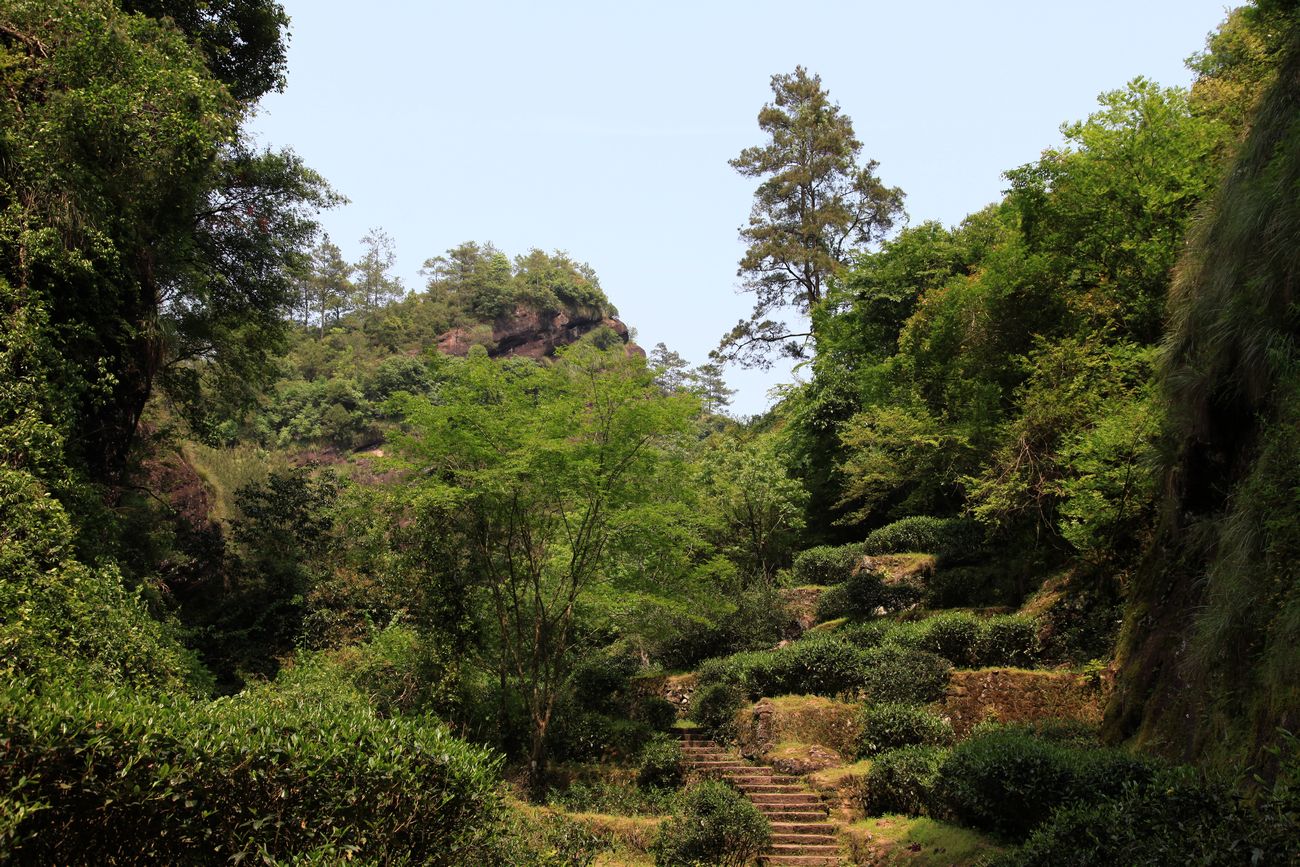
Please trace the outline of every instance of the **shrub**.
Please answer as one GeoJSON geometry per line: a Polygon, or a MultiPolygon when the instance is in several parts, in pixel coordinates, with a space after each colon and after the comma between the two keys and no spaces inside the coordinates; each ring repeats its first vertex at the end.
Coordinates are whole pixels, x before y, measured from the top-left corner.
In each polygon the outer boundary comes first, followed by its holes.
{"type": "Polygon", "coordinates": [[[737,791],[720,782],[703,782],[684,791],[677,800],[673,816],[664,823],[651,849],[656,867],[692,867],[699,864],[723,865],[727,867],[743,867],[769,846],[771,838],[770,824],[753,804],[737,791]]]}
{"type": "Polygon", "coordinates": [[[1037,624],[1032,618],[1015,615],[1001,615],[988,618],[981,626],[976,652],[979,665],[993,666],[1000,665],[1021,666],[1030,664],[1037,658],[1039,649],[1037,624]]]}
{"type": "Polygon", "coordinates": [[[838,584],[848,579],[864,555],[862,543],[855,543],[838,546],[819,546],[805,550],[795,555],[791,570],[793,582],[798,585],[829,585],[838,584]]]}
{"type": "MultiPolygon", "coordinates": [[[[574,819],[548,812],[530,811],[526,813],[521,811],[512,813],[507,832],[494,847],[491,856],[480,863],[510,865],[514,867],[588,867],[601,854],[614,848],[613,841],[574,819]]],[[[344,852],[339,857],[326,863],[349,863],[344,852]]],[[[471,863],[467,861],[452,860],[455,864],[471,863]]]]}
{"type": "Polygon", "coordinates": [[[877,619],[862,623],[846,624],[835,631],[835,636],[841,640],[863,649],[868,649],[878,647],[893,641],[897,633],[899,624],[893,621],[877,619]]]}
{"type": "Polygon", "coordinates": [[[1150,761],[1119,750],[1071,748],[1027,735],[1022,731],[1008,728],[990,730],[955,746],[942,769],[945,799],[954,816],[967,825],[1021,840],[1057,808],[1077,800],[1094,801],[1103,796],[1118,794],[1124,785],[1149,781],[1154,767],[1150,761]]]}
{"type": "Polygon", "coordinates": [[[0,728],[8,748],[0,768],[0,791],[19,806],[7,840],[0,841],[0,860],[15,863],[186,863],[198,853],[217,852],[221,861],[276,860],[333,852],[376,863],[415,861],[441,865],[466,856],[484,858],[500,832],[504,811],[498,790],[497,762],[488,751],[459,742],[440,724],[425,718],[377,718],[360,692],[315,669],[248,690],[237,697],[208,702],[66,683],[40,693],[11,683],[0,688],[0,728]]]}
{"type": "Polygon", "coordinates": [[[958,666],[970,666],[977,665],[982,646],[980,641],[985,623],[981,618],[966,612],[946,612],[922,621],[923,627],[919,630],[917,647],[938,654],[958,666]]]}
{"type": "Polygon", "coordinates": [[[676,739],[663,735],[657,735],[648,742],[642,751],[638,776],[638,784],[644,788],[674,788],[680,785],[683,777],[683,752],[680,744],[676,739]]]}
{"type": "Polygon", "coordinates": [[[897,748],[916,745],[945,746],[953,741],[953,731],[950,722],[920,707],[896,703],[882,703],[864,706],[859,718],[860,730],[858,752],[859,757],[868,757],[897,748]]]}
{"type": "Polygon", "coordinates": [[[909,815],[931,815],[941,812],[938,790],[940,773],[947,751],[938,747],[918,745],[899,748],[881,754],[873,761],[866,778],[863,805],[867,815],[881,815],[887,813],[903,813],[909,815]]]}
{"type": "Polygon", "coordinates": [[[941,561],[954,561],[968,557],[977,551],[983,542],[983,532],[978,523],[968,519],[913,516],[892,523],[871,532],[863,544],[864,554],[919,552],[935,554],[941,561]]]}
{"type": "Polygon", "coordinates": [[[729,737],[734,724],[735,713],[745,704],[745,694],[737,685],[726,683],[714,683],[697,689],[692,697],[691,710],[691,719],[715,737],[729,737]]]}
{"type": "Polygon", "coordinates": [[[654,733],[645,723],[585,710],[570,702],[557,706],[548,738],[552,754],[557,758],[581,761],[607,759],[620,760],[636,755],[654,733]]]}
{"type": "Polygon", "coordinates": [[[924,704],[941,698],[948,684],[952,667],[945,659],[929,652],[889,646],[883,646],[864,651],[862,684],[870,701],[878,703],[889,702],[924,704]]]}
{"type": "Polygon", "coordinates": [[[612,711],[627,691],[629,679],[640,668],[640,659],[629,647],[617,646],[586,655],[575,665],[570,676],[575,698],[579,705],[589,710],[612,711]]]}
{"type": "Polygon", "coordinates": [[[789,694],[809,694],[833,696],[860,691],[864,683],[867,658],[860,648],[831,636],[816,636],[795,642],[773,651],[739,654],[706,662],[699,671],[701,684],[726,683],[736,686],[751,698],[789,694]]]}
{"type": "Polygon", "coordinates": [[[751,693],[756,682],[766,682],[771,678],[766,671],[772,664],[773,659],[778,651],[755,651],[739,653],[707,660],[699,666],[697,673],[698,685],[727,684],[739,687],[747,693],[751,693]]]}
{"type": "Polygon", "coordinates": [[[830,637],[803,639],[772,653],[770,663],[757,671],[751,678],[754,691],[751,697],[791,694],[805,694],[832,696],[855,693],[862,687],[866,658],[863,651],[845,642],[830,637]]]}
{"type": "Polygon", "coordinates": [[[850,576],[842,583],[823,592],[818,600],[816,616],[820,622],[841,617],[857,619],[868,619],[876,615],[878,609],[884,608],[888,610],[895,597],[893,590],[885,585],[882,573],[866,570],[860,570],[850,576]]]}
{"type": "Polygon", "coordinates": [[[1062,807],[1019,848],[994,861],[995,867],[1031,867],[1044,864],[1078,867],[1097,864],[1189,864],[1218,865],[1294,863],[1300,791],[1281,789],[1260,793],[1251,804],[1225,785],[1207,782],[1182,768],[1162,771],[1147,785],[1129,784],[1119,795],[1062,807]]]}
{"type": "Polygon", "coordinates": [[[654,731],[661,732],[671,729],[677,718],[677,710],[675,705],[670,701],[660,696],[642,696],[634,707],[633,718],[645,724],[654,731]]]}

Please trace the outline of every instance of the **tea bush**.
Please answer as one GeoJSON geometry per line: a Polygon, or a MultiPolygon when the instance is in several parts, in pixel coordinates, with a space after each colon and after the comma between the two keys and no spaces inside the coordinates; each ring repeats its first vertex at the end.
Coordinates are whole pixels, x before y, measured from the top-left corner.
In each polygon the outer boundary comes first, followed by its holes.
{"type": "Polygon", "coordinates": [[[713,683],[697,689],[692,697],[690,716],[692,720],[715,737],[728,738],[733,727],[735,714],[745,704],[745,694],[740,687],[729,683],[713,683]]]}
{"type": "Polygon", "coordinates": [[[642,788],[675,788],[681,784],[684,771],[684,758],[680,743],[674,738],[664,735],[657,735],[648,742],[642,751],[637,781],[642,788]]]}
{"type": "Polygon", "coordinates": [[[872,763],[865,782],[863,807],[868,815],[881,815],[887,813],[903,813],[909,815],[936,815],[942,812],[938,790],[940,782],[940,770],[948,751],[934,746],[914,745],[883,752],[872,763]]]}
{"type": "Polygon", "coordinates": [[[1257,793],[1251,802],[1225,784],[1206,781],[1188,769],[1164,769],[1148,784],[1128,784],[1119,794],[1065,806],[1031,834],[1023,846],[993,861],[994,867],[1031,867],[1046,864],[1075,867],[1099,864],[1197,864],[1202,865],[1295,864],[1300,831],[1300,790],[1287,786],[1257,793]]]}
{"type": "Polygon", "coordinates": [[[923,708],[899,703],[883,703],[864,706],[859,716],[858,757],[870,757],[889,750],[912,745],[945,746],[952,742],[954,734],[951,724],[946,720],[923,708]]]}
{"type": "Polygon", "coordinates": [[[660,696],[644,696],[637,701],[633,708],[633,718],[655,731],[662,732],[671,729],[677,718],[677,708],[672,702],[660,696]]]}
{"type": "Polygon", "coordinates": [[[497,788],[497,758],[456,738],[430,718],[378,718],[358,690],[316,672],[210,702],[67,682],[40,691],[12,682],[0,689],[0,725],[6,749],[0,767],[0,792],[18,814],[1,843],[0,860],[12,863],[227,863],[247,858],[266,862],[330,851],[373,862],[459,863],[467,854],[485,857],[499,837],[504,810],[497,788]]]}
{"type": "Polygon", "coordinates": [[[794,585],[828,585],[839,584],[849,578],[864,554],[862,543],[854,543],[840,546],[820,546],[804,550],[795,555],[791,569],[791,575],[794,585]]]}
{"type": "Polygon", "coordinates": [[[1036,622],[1031,618],[1017,615],[992,616],[981,624],[975,651],[976,664],[984,666],[1026,666],[1037,660],[1039,653],[1038,630],[1036,622]]]}
{"type": "Polygon", "coordinates": [[[1119,794],[1125,785],[1149,782],[1156,766],[1150,760],[1117,749],[1076,749],[1034,737],[1012,728],[996,728],[980,733],[954,747],[941,769],[944,793],[949,810],[963,823],[1013,839],[1022,839],[1060,807],[1075,801],[1094,801],[1103,796],[1119,794]]]}
{"type": "Polygon", "coordinates": [[[968,557],[978,551],[983,543],[983,532],[977,522],[961,518],[939,518],[927,516],[914,516],[899,520],[873,531],[863,543],[864,554],[876,554],[917,552],[934,554],[942,561],[954,561],[968,557]]]}
{"type": "Polygon", "coordinates": [[[681,793],[677,800],[673,816],[664,823],[652,847],[655,867],[694,867],[701,864],[741,867],[748,864],[770,844],[771,828],[767,820],[750,801],[737,791],[723,783],[708,781],[693,786],[681,793]]]}
{"type": "Polygon", "coordinates": [[[865,620],[875,616],[879,609],[889,610],[895,600],[893,589],[885,585],[883,574],[868,570],[860,570],[845,579],[842,583],[828,589],[818,598],[816,614],[818,621],[825,621],[843,617],[865,620]]]}
{"type": "Polygon", "coordinates": [[[889,702],[923,704],[942,698],[949,681],[952,668],[948,661],[933,653],[883,645],[863,652],[863,668],[861,681],[868,700],[878,703],[889,702]]]}
{"type": "Polygon", "coordinates": [[[978,646],[985,623],[981,618],[966,612],[946,612],[924,620],[918,631],[916,645],[920,648],[937,654],[947,659],[955,665],[964,667],[977,665],[979,656],[978,646]]]}

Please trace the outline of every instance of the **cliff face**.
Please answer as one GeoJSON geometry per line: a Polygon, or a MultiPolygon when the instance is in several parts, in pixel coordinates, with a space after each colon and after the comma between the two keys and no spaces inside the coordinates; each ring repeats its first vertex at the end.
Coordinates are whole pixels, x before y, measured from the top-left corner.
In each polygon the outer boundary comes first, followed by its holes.
{"type": "Polygon", "coordinates": [[[1268,776],[1275,770],[1284,734],[1300,726],[1300,438],[1300,226],[1300,23],[1292,26],[1287,56],[1219,193],[1181,260],[1170,302],[1170,326],[1160,373],[1167,412],[1162,522],[1148,560],[1131,586],[1119,654],[1120,679],[1105,722],[1113,739],[1131,738],[1182,760],[1201,759],[1238,772],[1243,766],[1268,776]]]}
{"type": "Polygon", "coordinates": [[[485,345],[491,357],[523,356],[531,359],[552,356],[557,348],[569,345],[602,326],[608,328],[622,343],[626,354],[645,356],[644,349],[631,342],[628,327],[621,321],[592,310],[539,311],[525,305],[517,305],[513,310],[497,318],[490,326],[457,327],[438,337],[438,350],[445,354],[465,356],[473,345],[485,345]]]}

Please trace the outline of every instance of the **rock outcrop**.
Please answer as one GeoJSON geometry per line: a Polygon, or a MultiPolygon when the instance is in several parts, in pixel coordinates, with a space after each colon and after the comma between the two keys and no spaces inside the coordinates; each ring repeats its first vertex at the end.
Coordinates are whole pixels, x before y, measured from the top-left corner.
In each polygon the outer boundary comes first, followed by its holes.
{"type": "Polygon", "coordinates": [[[513,310],[498,317],[491,325],[465,326],[455,328],[438,337],[438,350],[445,354],[465,356],[473,345],[484,345],[491,357],[521,356],[536,359],[553,355],[557,348],[569,345],[602,326],[606,327],[623,343],[625,354],[645,356],[644,350],[631,341],[628,326],[618,319],[604,315],[601,311],[586,309],[554,311],[540,311],[526,305],[517,305],[513,310]]]}

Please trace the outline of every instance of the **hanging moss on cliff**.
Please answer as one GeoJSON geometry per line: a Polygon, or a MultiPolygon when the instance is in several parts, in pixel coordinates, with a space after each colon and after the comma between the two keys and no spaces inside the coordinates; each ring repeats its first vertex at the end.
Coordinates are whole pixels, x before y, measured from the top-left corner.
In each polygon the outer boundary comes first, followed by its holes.
{"type": "Polygon", "coordinates": [[[1178,757],[1231,766],[1245,761],[1268,773],[1280,727],[1293,731],[1300,725],[1300,502],[1300,318],[1296,294],[1300,281],[1300,26],[1292,25],[1288,49],[1274,84],[1261,101],[1251,131],[1182,260],[1170,304],[1170,327],[1162,362],[1162,387],[1167,408],[1162,519],[1157,541],[1132,591],[1120,651],[1122,677],[1106,723],[1113,738],[1135,735],[1141,744],[1178,757]]]}

